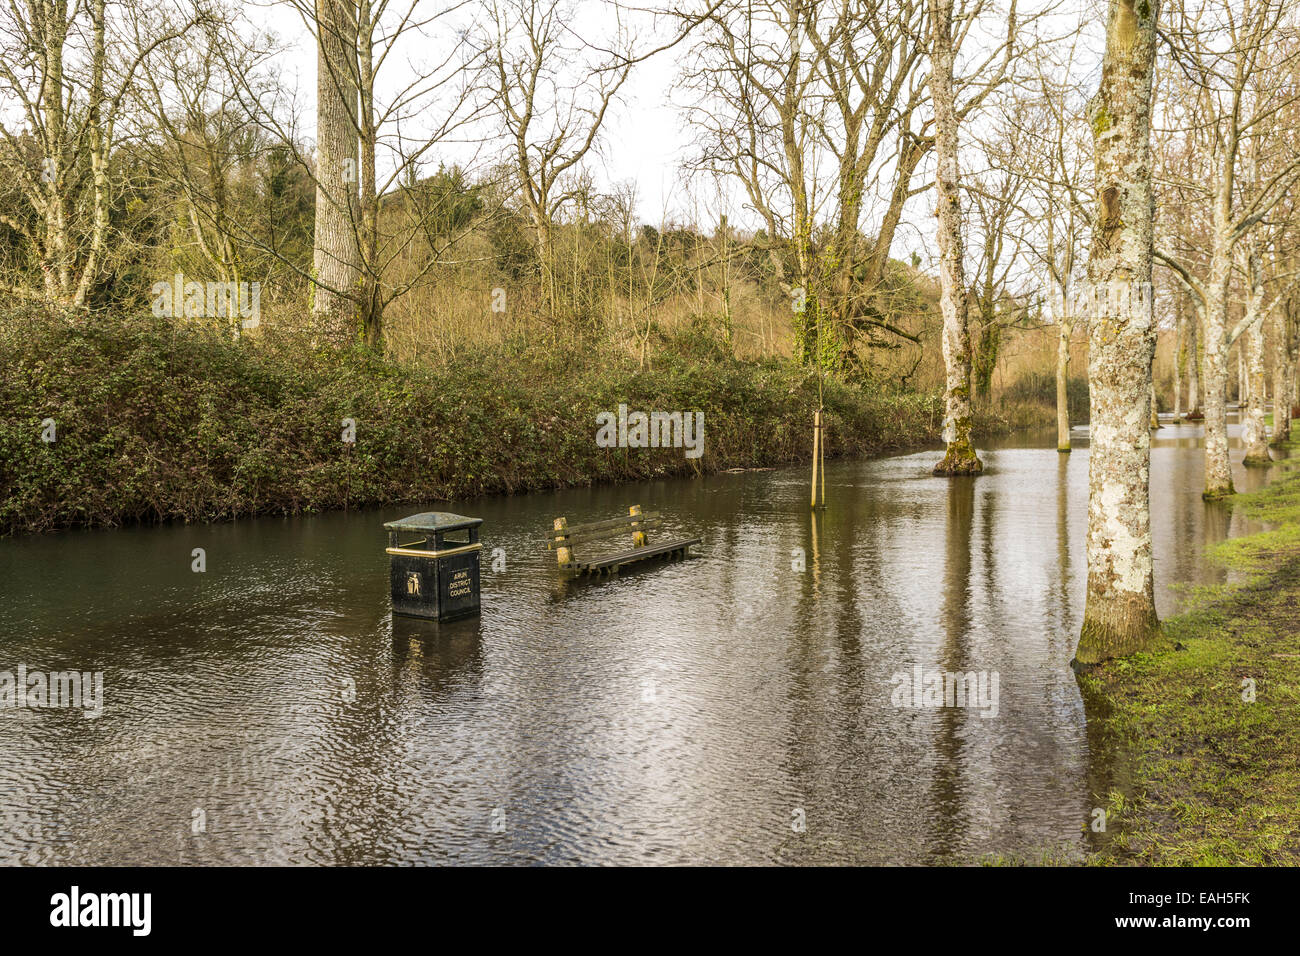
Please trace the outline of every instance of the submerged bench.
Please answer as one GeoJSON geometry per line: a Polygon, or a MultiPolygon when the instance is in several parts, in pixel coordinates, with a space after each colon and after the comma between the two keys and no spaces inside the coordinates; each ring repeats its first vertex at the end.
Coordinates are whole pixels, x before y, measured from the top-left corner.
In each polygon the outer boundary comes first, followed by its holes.
{"type": "Polygon", "coordinates": [[[648,529],[659,526],[660,519],[657,513],[643,513],[639,505],[630,506],[628,516],[569,526],[564,517],[556,518],[547,539],[548,549],[556,551],[558,566],[573,575],[585,574],[590,575],[617,574],[621,567],[657,558],[668,560],[688,557],[690,546],[701,543],[701,537],[683,538],[650,546],[648,539],[648,529]],[[575,553],[575,547],[595,541],[628,533],[632,534],[632,549],[596,558],[579,559],[575,553]]]}

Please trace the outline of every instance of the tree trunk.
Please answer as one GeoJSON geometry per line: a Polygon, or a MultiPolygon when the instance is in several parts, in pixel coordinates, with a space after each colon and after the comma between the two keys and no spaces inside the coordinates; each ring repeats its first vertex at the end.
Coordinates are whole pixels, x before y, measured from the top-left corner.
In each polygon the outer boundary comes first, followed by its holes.
{"type": "Polygon", "coordinates": [[[1173,405],[1172,410],[1173,420],[1176,424],[1182,420],[1182,372],[1186,364],[1186,331],[1185,300],[1182,295],[1178,295],[1176,301],[1175,340],[1173,358],[1173,405]]]}
{"type": "Polygon", "coordinates": [[[357,196],[358,160],[356,49],[356,26],[351,5],[340,0],[316,0],[318,43],[317,89],[317,178],[313,259],[314,278],[313,311],[326,336],[340,342],[352,337],[357,308],[352,300],[359,275],[359,213],[357,196]]]}
{"type": "Polygon", "coordinates": [[[1246,393],[1246,405],[1242,418],[1242,437],[1246,450],[1243,464],[1249,467],[1271,464],[1265,420],[1265,398],[1264,336],[1263,317],[1260,313],[1264,291],[1257,244],[1252,243],[1247,260],[1248,291],[1244,319],[1246,326],[1245,337],[1239,349],[1239,359],[1244,365],[1245,376],[1242,380],[1246,393]]]}
{"type": "Polygon", "coordinates": [[[1200,399],[1200,363],[1199,346],[1202,315],[1200,309],[1194,309],[1193,314],[1188,324],[1187,353],[1187,371],[1188,377],[1186,414],[1188,418],[1196,418],[1201,416],[1200,399]]]}
{"type": "Polygon", "coordinates": [[[953,71],[952,0],[931,0],[932,40],[930,85],[935,117],[936,178],[938,226],[937,237],[940,256],[940,307],[943,318],[942,347],[946,370],[944,441],[947,447],[944,459],[934,467],[934,475],[977,475],[983,468],[971,440],[971,365],[968,298],[964,275],[957,130],[953,71]]]}
{"type": "Polygon", "coordinates": [[[1247,403],[1242,432],[1242,439],[1246,449],[1244,464],[1248,466],[1259,466],[1271,464],[1271,458],[1268,448],[1268,436],[1265,418],[1265,395],[1264,334],[1261,320],[1256,320],[1246,331],[1245,349],[1248,375],[1247,403]]]}
{"type": "Polygon", "coordinates": [[[1056,373],[1056,391],[1058,446],[1058,452],[1067,453],[1071,452],[1070,425],[1068,399],[1068,376],[1070,357],[1070,341],[1074,320],[1071,315],[1062,315],[1059,328],[1056,373]]]}
{"type": "Polygon", "coordinates": [[[1244,409],[1249,400],[1250,380],[1247,366],[1246,345],[1244,341],[1238,345],[1237,354],[1237,403],[1240,409],[1244,409]]]}
{"type": "Polygon", "coordinates": [[[1075,661],[1085,665],[1142,650],[1158,635],[1159,624],[1155,610],[1149,497],[1151,368],[1156,342],[1151,284],[1153,211],[1150,128],[1158,0],[1111,0],[1100,90],[1089,106],[1094,143],[1098,204],[1088,265],[1092,310],[1089,325],[1090,352],[1091,432],[1089,463],[1088,569],[1086,607],[1075,661]]]}
{"type": "MultiPolygon", "coordinates": [[[[1203,352],[1205,483],[1203,497],[1208,500],[1235,494],[1228,452],[1226,395],[1228,378],[1228,346],[1226,325],[1230,276],[1231,254],[1226,248],[1226,239],[1216,238],[1211,264],[1205,316],[1205,338],[1203,352]]],[[[1227,228],[1225,211],[1221,228],[1227,228]]],[[[1216,228],[1219,224],[1220,214],[1216,212],[1216,228]]]]}
{"type": "Polygon", "coordinates": [[[783,141],[788,166],[793,172],[791,186],[793,214],[793,243],[798,277],[799,301],[793,315],[794,356],[801,366],[822,362],[817,332],[819,297],[813,287],[812,215],[804,178],[803,149],[797,137],[793,118],[788,121],[782,120],[783,141]]]}
{"type": "Polygon", "coordinates": [[[1292,384],[1290,380],[1291,368],[1287,348],[1286,321],[1282,308],[1274,308],[1272,314],[1274,318],[1273,386],[1273,426],[1270,444],[1275,447],[1282,447],[1290,438],[1291,419],[1290,415],[1291,407],[1292,384]]]}
{"type": "Polygon", "coordinates": [[[44,239],[40,264],[46,297],[52,301],[70,303],[72,297],[70,215],[70,201],[74,191],[68,187],[69,180],[75,176],[75,170],[69,168],[75,160],[74,150],[69,150],[67,120],[63,103],[66,95],[64,49],[71,26],[71,14],[56,5],[41,4],[31,6],[33,14],[33,40],[43,42],[39,54],[41,65],[41,102],[44,163],[40,200],[37,210],[43,217],[44,239]]]}
{"type": "Polygon", "coordinates": [[[79,307],[84,305],[87,296],[98,277],[100,255],[106,244],[109,222],[109,201],[107,177],[109,154],[109,141],[105,134],[103,110],[105,97],[104,80],[106,65],[106,23],[105,0],[93,0],[89,5],[92,21],[91,83],[88,122],[90,138],[89,148],[92,180],[92,223],[89,247],[80,277],[72,294],[72,303],[79,307]]]}
{"type": "Polygon", "coordinates": [[[375,103],[376,66],[374,60],[374,24],[371,0],[361,0],[354,5],[358,16],[357,40],[360,182],[360,220],[359,271],[357,300],[361,339],[367,347],[378,351],[382,349],[384,303],[379,248],[379,202],[377,182],[377,138],[375,103]]]}

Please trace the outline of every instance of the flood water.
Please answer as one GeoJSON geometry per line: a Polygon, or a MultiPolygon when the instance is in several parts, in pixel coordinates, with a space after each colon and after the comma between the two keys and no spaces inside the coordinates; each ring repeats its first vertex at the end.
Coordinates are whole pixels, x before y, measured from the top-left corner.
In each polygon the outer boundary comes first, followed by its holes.
{"type": "MultiPolygon", "coordinates": [[[[0,862],[81,864],[396,863],[935,863],[1056,848],[1082,853],[1096,769],[1071,660],[1084,603],[1087,431],[1069,456],[1057,454],[1053,434],[983,448],[986,475],[956,482],[928,476],[936,451],[827,465],[827,512],[810,518],[805,467],[298,518],[62,534],[0,541],[0,671],[103,671],[103,716],[89,720],[78,710],[0,709],[0,862]],[[482,617],[440,626],[390,615],[383,521],[429,508],[484,517],[482,617]],[[634,502],[663,513],[665,534],[702,534],[699,557],[592,584],[564,584],[541,535],[560,514],[573,523],[618,515],[634,502]],[[998,674],[997,709],[895,707],[893,674],[932,669],[998,674]],[[206,550],[206,572],[192,571],[192,549],[206,550]]],[[[1225,571],[1202,560],[1204,545],[1251,529],[1227,504],[1203,504],[1199,426],[1167,426],[1156,434],[1151,477],[1158,605],[1163,616],[1179,608],[1184,587],[1225,581],[1225,571]]],[[[1257,487],[1266,476],[1236,469],[1239,489],[1257,487]]]]}

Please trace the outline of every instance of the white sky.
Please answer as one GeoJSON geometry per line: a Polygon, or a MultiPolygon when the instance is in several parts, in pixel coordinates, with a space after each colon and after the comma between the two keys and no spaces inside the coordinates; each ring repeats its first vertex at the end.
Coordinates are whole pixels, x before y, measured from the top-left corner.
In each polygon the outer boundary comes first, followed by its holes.
{"type": "MultiPolygon", "coordinates": [[[[637,182],[640,216],[644,221],[657,223],[664,218],[665,205],[682,198],[677,171],[691,146],[690,130],[686,129],[682,114],[670,101],[679,48],[658,54],[636,65],[620,93],[620,101],[607,119],[599,143],[599,155],[591,157],[587,165],[601,187],[631,179],[637,182]]],[[[278,66],[298,79],[299,101],[305,108],[301,130],[309,138],[314,136],[316,61],[314,40],[290,3],[268,3],[264,1],[244,7],[249,18],[261,27],[273,30],[289,48],[278,66]]],[[[598,0],[581,0],[569,25],[578,37],[593,38],[608,34],[613,20],[607,13],[613,6],[598,0]]],[[[646,50],[660,45],[672,36],[671,30],[657,30],[648,22],[638,28],[639,47],[646,50]]],[[[434,157],[432,161],[461,162],[470,153],[449,148],[434,157]]],[[[421,54],[402,47],[401,52],[415,63],[421,54]]],[[[393,74],[400,73],[403,63],[395,61],[386,68],[393,74]]],[[[408,0],[399,0],[394,9],[406,10],[408,0]]],[[[670,210],[669,216],[687,213],[683,207],[670,210]]],[[[421,6],[433,0],[419,0],[421,6]]]]}

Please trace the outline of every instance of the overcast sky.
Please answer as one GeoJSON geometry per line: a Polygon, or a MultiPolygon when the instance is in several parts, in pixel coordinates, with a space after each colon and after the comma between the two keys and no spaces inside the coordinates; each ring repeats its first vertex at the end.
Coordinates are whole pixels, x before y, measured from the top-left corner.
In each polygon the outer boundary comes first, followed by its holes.
{"type": "MultiPolygon", "coordinates": [[[[661,222],[667,205],[670,218],[689,214],[679,184],[678,171],[691,145],[690,131],[685,128],[682,113],[671,101],[679,51],[669,49],[637,65],[620,93],[620,102],[606,122],[598,154],[587,165],[602,187],[628,180],[637,182],[640,217],[646,222],[661,222]]],[[[316,58],[314,39],[304,26],[300,15],[290,3],[263,3],[246,6],[247,15],[258,25],[274,30],[289,49],[281,67],[297,79],[303,105],[307,107],[302,118],[302,133],[314,138],[314,117],[316,58]]],[[[576,37],[593,40],[608,35],[614,24],[607,11],[613,7],[598,0],[580,0],[570,25],[576,37]]],[[[639,49],[653,49],[674,36],[670,28],[643,18],[636,25],[639,49]]],[[[469,152],[449,146],[435,159],[449,162],[464,161],[469,152]]],[[[430,51],[412,49],[420,44],[409,44],[400,51],[414,63],[430,51]]],[[[396,75],[404,65],[399,62],[385,66],[396,75]]],[[[396,0],[395,9],[405,10],[409,0],[396,0]]]]}

